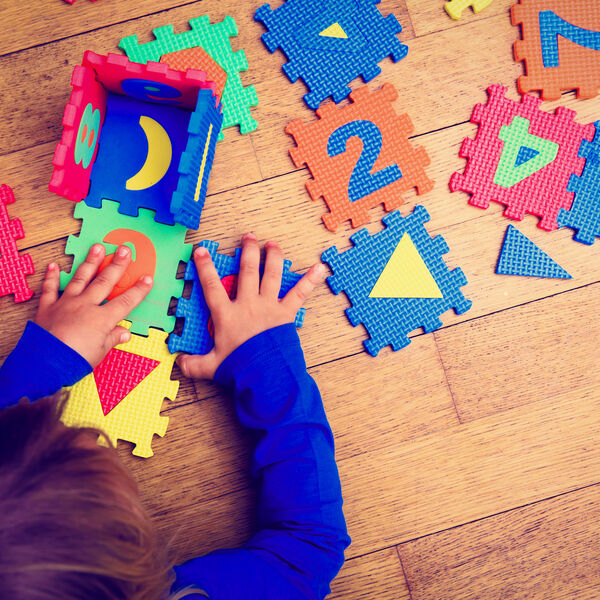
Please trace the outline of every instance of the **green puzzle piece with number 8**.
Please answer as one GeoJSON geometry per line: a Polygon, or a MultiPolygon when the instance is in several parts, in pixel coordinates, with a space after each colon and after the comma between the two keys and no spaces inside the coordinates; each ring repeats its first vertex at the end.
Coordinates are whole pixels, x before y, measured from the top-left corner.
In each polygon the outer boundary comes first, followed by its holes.
{"type": "Polygon", "coordinates": [[[64,290],[76,270],[84,260],[93,243],[104,243],[107,256],[101,268],[110,262],[111,256],[120,244],[126,244],[132,251],[132,260],[125,274],[109,298],[124,291],[136,282],[140,276],[148,274],[154,278],[153,288],[143,302],[130,313],[127,319],[132,322],[131,331],[136,334],[148,335],[148,327],[155,327],[171,333],[175,325],[175,317],[167,315],[171,297],[179,298],[183,294],[184,280],[176,278],[180,261],[190,261],[193,245],[184,243],[187,228],[180,225],[165,225],[154,220],[155,212],[141,207],[137,218],[118,213],[118,203],[104,199],[101,208],[92,208],[81,202],[75,206],[74,217],[83,220],[79,236],[72,235],[68,238],[65,253],[74,255],[71,273],[60,272],[60,289],[64,290]]]}

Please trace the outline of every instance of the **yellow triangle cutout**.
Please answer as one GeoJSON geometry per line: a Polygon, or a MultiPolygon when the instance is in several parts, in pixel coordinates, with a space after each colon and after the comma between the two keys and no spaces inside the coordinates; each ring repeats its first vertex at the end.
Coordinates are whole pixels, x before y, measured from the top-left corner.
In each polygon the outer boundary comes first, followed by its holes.
{"type": "Polygon", "coordinates": [[[348,39],[348,36],[339,23],[336,22],[318,34],[321,36],[328,37],[339,38],[344,39],[348,39]]]}
{"type": "Polygon", "coordinates": [[[408,233],[405,233],[368,296],[372,298],[444,298],[442,293],[419,253],[408,233]]]}

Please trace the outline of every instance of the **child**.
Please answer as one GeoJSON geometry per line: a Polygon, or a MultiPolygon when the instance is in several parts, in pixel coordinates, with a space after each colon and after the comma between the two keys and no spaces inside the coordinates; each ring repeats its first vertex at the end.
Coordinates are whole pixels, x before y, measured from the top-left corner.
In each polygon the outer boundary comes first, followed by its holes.
{"type": "Polygon", "coordinates": [[[129,339],[131,333],[115,325],[143,300],[152,287],[151,277],[143,277],[129,290],[101,306],[132,258],[128,247],[120,246],[111,264],[96,276],[106,251],[96,243],[59,298],[58,265],[49,264],[35,323],[29,322],[19,343],[0,370],[0,418],[0,589],[3,597],[19,600],[149,600],[185,598],[294,600],[324,598],[329,592],[329,584],[341,567],[348,543],[332,435],[316,384],[308,374],[293,320],[300,307],[323,277],[323,265],[315,265],[280,302],[278,297],[284,260],[277,244],[267,243],[263,278],[259,277],[260,248],[254,235],[244,235],[237,298],[231,302],[205,248],[198,248],[193,257],[215,327],[215,348],[206,356],[181,355],[177,361],[186,377],[211,378],[232,389],[237,413],[242,424],[258,433],[253,458],[253,472],[260,486],[257,532],[242,548],[216,551],[174,568],[137,496],[137,489],[112,448],[99,447],[87,429],[66,428],[58,421],[63,400],[57,390],[77,382],[99,364],[110,348],[129,339]],[[26,395],[32,402],[17,402],[26,395]]]}

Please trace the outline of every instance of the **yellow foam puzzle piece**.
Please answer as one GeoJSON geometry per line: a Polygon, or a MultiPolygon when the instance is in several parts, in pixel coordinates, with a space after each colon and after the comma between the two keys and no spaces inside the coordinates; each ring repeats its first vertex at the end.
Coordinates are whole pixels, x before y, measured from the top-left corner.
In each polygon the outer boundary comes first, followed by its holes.
{"type": "Polygon", "coordinates": [[[340,24],[336,22],[318,34],[324,37],[331,37],[343,39],[347,39],[348,37],[346,33],[343,29],[340,24]]]}
{"type": "Polygon", "coordinates": [[[461,18],[463,11],[470,5],[475,13],[479,13],[490,5],[493,0],[450,0],[445,3],[445,10],[451,18],[457,20],[461,18]]]}
{"type": "Polygon", "coordinates": [[[409,234],[405,233],[393,253],[369,295],[372,298],[444,298],[442,293],[414,244],[409,234]]]}
{"type": "MultiPolygon", "coordinates": [[[[170,419],[159,415],[164,398],[175,400],[179,387],[179,382],[170,378],[174,362],[177,354],[171,354],[165,342],[168,333],[149,327],[149,336],[145,337],[132,334],[130,342],[116,346],[117,349],[147,357],[161,363],[142,381],[114,408],[105,416],[103,412],[93,372],[70,389],[70,396],[62,416],[63,423],[68,426],[97,428],[103,430],[114,445],[120,439],[136,444],[131,454],[145,458],[153,456],[151,445],[154,433],[164,437],[170,419]]],[[[120,326],[130,329],[131,322],[121,322],[120,326]]],[[[102,445],[106,445],[102,437],[97,442],[102,445]]]]}

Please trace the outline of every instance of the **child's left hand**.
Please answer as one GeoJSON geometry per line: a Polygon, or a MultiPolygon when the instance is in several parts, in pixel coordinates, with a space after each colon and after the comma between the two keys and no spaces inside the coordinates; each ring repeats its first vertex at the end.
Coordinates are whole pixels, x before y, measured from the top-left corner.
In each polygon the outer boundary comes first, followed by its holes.
{"type": "Polygon", "coordinates": [[[49,263],[43,287],[35,322],[77,352],[95,368],[103,359],[111,348],[130,339],[131,335],[127,329],[117,326],[146,296],[150,292],[153,282],[150,276],[142,276],[136,284],[129,289],[105,304],[101,305],[124,274],[131,259],[131,250],[126,246],[119,246],[111,263],[97,276],[97,271],[105,256],[105,247],[101,244],[93,244],[85,260],[79,267],[66,287],[63,293],[59,298],[59,269],[56,263],[49,263]]]}

